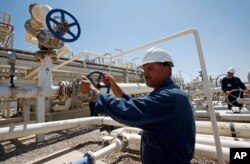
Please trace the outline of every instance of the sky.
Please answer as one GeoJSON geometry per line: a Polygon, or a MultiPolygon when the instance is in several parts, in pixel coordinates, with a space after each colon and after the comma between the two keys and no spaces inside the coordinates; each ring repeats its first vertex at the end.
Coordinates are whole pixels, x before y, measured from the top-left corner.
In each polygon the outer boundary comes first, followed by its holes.
{"type": "MultiPolygon", "coordinates": [[[[242,81],[247,82],[247,75],[250,70],[250,19],[249,0],[74,0],[70,1],[54,0],[36,0],[38,1],[26,0],[21,1],[13,0],[2,0],[0,3],[0,12],[11,14],[11,24],[15,27],[14,36],[15,34],[14,48],[18,49],[36,51],[37,45],[31,44],[25,40],[25,33],[24,24],[30,17],[28,8],[31,3],[36,3],[51,6],[52,9],[62,9],[72,14],[77,20],[81,28],[81,35],[75,42],[67,43],[75,55],[83,51],[89,51],[101,54],[109,53],[114,54],[120,53],[116,49],[125,51],[192,28],[199,32],[201,43],[208,75],[214,78],[222,74],[225,74],[228,67],[234,67],[236,70],[236,74],[242,81]]],[[[191,34],[186,36],[162,43],[156,46],[164,49],[172,56],[175,66],[173,69],[173,74],[183,77],[187,81],[197,77],[201,69],[194,39],[191,34]]],[[[122,58],[130,61],[137,56],[136,64],[140,64],[146,49],[125,56],[122,58]]]]}

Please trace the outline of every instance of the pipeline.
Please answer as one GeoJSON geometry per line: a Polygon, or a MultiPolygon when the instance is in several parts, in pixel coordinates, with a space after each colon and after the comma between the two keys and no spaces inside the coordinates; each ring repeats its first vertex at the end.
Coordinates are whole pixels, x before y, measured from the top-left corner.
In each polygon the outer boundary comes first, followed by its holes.
{"type": "Polygon", "coordinates": [[[137,132],[141,131],[141,129],[128,127],[123,127],[125,128],[120,128],[111,132],[112,135],[115,136],[115,137],[109,145],[95,152],[89,151],[84,155],[84,157],[78,160],[73,162],[73,164],[89,163],[96,163],[97,160],[110,153],[114,151],[120,151],[129,144],[134,143],[140,143],[141,139],[141,136],[137,134],[131,134],[124,131],[131,131],[137,132]]]}
{"type": "MultiPolygon", "coordinates": [[[[249,138],[250,136],[250,124],[248,123],[244,123],[226,122],[218,122],[219,135],[222,136],[229,136],[236,137],[249,138]]],[[[212,135],[214,134],[212,129],[211,127],[211,123],[207,121],[196,121],[196,133],[203,134],[208,134],[212,135]]]]}
{"type": "MultiPolygon", "coordinates": [[[[250,114],[242,112],[241,114],[230,113],[226,113],[230,111],[229,110],[223,111],[216,111],[215,114],[218,120],[219,119],[227,121],[240,122],[238,121],[243,122],[250,122],[250,114]]],[[[207,111],[201,110],[203,111],[196,110],[195,113],[195,117],[198,118],[205,118],[209,119],[209,113],[208,115],[207,111]]]]}
{"type": "Polygon", "coordinates": [[[119,126],[121,127],[126,126],[113,120],[109,117],[85,117],[87,118],[82,118],[67,120],[57,121],[51,122],[47,122],[31,124],[21,125],[12,127],[8,127],[0,128],[0,141],[1,141],[18,138],[30,135],[47,133],[55,131],[68,129],[72,128],[81,127],[92,125],[104,125],[119,126]]]}

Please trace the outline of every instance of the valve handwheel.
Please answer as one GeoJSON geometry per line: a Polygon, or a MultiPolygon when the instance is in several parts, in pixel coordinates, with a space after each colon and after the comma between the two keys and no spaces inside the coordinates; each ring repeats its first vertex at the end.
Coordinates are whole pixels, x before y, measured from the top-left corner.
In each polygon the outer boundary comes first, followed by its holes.
{"type": "Polygon", "coordinates": [[[243,90],[241,89],[233,89],[235,90],[231,90],[231,95],[227,95],[227,101],[231,106],[235,107],[237,106],[233,105],[236,101],[237,103],[237,99],[242,97],[240,96],[243,94],[243,90]],[[239,93],[238,97],[236,94],[236,97],[233,93],[235,92],[239,92],[239,93]],[[229,100],[229,96],[233,97],[233,100],[229,100]]]}
{"type": "Polygon", "coordinates": [[[102,72],[98,71],[94,71],[90,73],[87,75],[87,77],[93,84],[96,88],[100,90],[102,88],[107,88],[106,94],[107,93],[111,92],[110,91],[110,87],[109,85],[101,84],[102,79],[103,81],[104,75],[102,72]],[[94,81],[93,77],[95,76],[93,75],[97,75],[97,79],[94,81]]]}
{"type": "Polygon", "coordinates": [[[80,35],[81,31],[80,26],[78,22],[74,16],[68,12],[64,10],[60,9],[54,9],[50,11],[49,11],[46,17],[46,24],[50,32],[58,39],[65,42],[72,42],[78,39],[80,35]],[[61,19],[61,21],[56,20],[56,17],[60,17],[61,19]],[[70,30],[75,29],[76,29],[76,33],[74,33],[70,30]],[[68,34],[70,37],[68,38],[65,37],[65,34],[68,34]],[[69,22],[67,21],[71,20],[74,22],[69,22]],[[53,26],[54,24],[56,27],[55,29],[53,26]],[[69,19],[66,19],[66,17],[69,17],[69,19]]]}

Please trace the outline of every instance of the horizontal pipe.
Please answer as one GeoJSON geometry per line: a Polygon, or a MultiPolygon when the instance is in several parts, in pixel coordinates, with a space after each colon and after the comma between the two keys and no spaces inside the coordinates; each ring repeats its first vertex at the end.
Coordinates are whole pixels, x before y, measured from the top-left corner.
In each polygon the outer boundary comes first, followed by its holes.
{"type": "Polygon", "coordinates": [[[117,58],[126,54],[132,53],[137,51],[152,47],[156,45],[161,44],[163,42],[164,42],[177,38],[190,34],[195,32],[195,30],[193,29],[189,29],[184,31],[168,36],[154,41],[140,46],[135,48],[129,49],[131,50],[124,51],[120,53],[116,54],[113,55],[112,58],[117,58]]]}
{"type": "Polygon", "coordinates": [[[0,141],[11,139],[18,138],[30,135],[37,134],[49,133],[50,132],[61,130],[72,128],[81,127],[92,125],[108,125],[124,127],[125,125],[119,123],[113,120],[109,117],[85,117],[87,118],[82,118],[66,120],[49,122],[30,124],[8,127],[0,128],[0,141]]]}
{"type": "Polygon", "coordinates": [[[0,86],[0,98],[8,99],[13,98],[29,98],[41,96],[47,97],[54,96],[58,96],[59,87],[57,86],[51,86],[50,88],[46,88],[48,89],[42,91],[41,87],[35,86],[20,86],[12,87],[4,86],[0,86]]]}
{"type": "MultiPolygon", "coordinates": [[[[0,128],[0,140],[4,140],[22,137],[25,136],[35,134],[40,134],[45,133],[72,128],[80,126],[97,125],[108,125],[124,127],[125,125],[120,124],[108,117],[86,117],[88,118],[83,118],[67,120],[40,123],[15,126],[11,128],[10,127],[0,128]]],[[[249,138],[250,134],[250,124],[242,123],[230,123],[218,122],[219,132],[220,130],[220,136],[232,136],[244,138],[249,138]]],[[[196,129],[197,133],[202,134],[210,134],[212,135],[213,133],[210,122],[204,121],[196,121],[196,129]]]]}
{"type": "MultiPolygon", "coordinates": [[[[220,122],[216,123],[218,124],[219,135],[222,136],[231,136],[235,137],[250,138],[250,123],[244,123],[226,122],[220,122]]],[[[211,122],[205,121],[196,121],[196,132],[202,134],[214,134],[212,129],[211,126],[211,122]]]]}
{"type": "MultiPolygon", "coordinates": [[[[250,143],[249,142],[241,141],[228,140],[220,138],[221,143],[222,147],[232,148],[234,147],[236,148],[239,147],[237,148],[242,147],[248,148],[250,147],[250,143]]],[[[210,145],[214,146],[215,145],[214,138],[210,137],[208,137],[196,136],[196,143],[201,144],[210,145]]]]}
{"type": "Polygon", "coordinates": [[[118,133],[118,134],[126,132],[129,133],[134,133],[138,134],[142,132],[142,129],[133,127],[121,127],[123,128],[119,128],[112,131],[111,133],[118,133]]]}
{"type": "MultiPolygon", "coordinates": [[[[4,99],[15,98],[29,98],[41,96],[47,97],[54,96],[58,96],[59,88],[58,86],[52,86],[44,85],[43,88],[36,86],[20,86],[12,87],[4,86],[0,86],[0,98],[6,98],[4,99]]],[[[152,88],[147,87],[146,84],[142,83],[118,83],[118,87],[119,85],[123,91],[127,94],[135,94],[148,93],[152,91],[152,88]]]]}
{"type": "Polygon", "coordinates": [[[119,83],[118,85],[125,93],[130,94],[137,94],[146,93],[150,93],[153,89],[149,87],[144,83],[119,83]]]}
{"type": "MultiPolygon", "coordinates": [[[[202,144],[195,144],[195,154],[198,155],[207,157],[211,159],[218,160],[216,148],[215,146],[206,145],[202,144]]],[[[230,162],[229,153],[230,153],[229,148],[222,148],[223,156],[224,160],[228,163],[230,162]]]]}
{"type": "MultiPolygon", "coordinates": [[[[220,136],[220,139],[232,141],[237,141],[250,142],[250,139],[246,138],[233,137],[227,136],[220,136]]],[[[213,135],[205,134],[201,134],[197,133],[196,136],[211,138],[212,137],[213,139],[213,135]]]]}
{"type": "MultiPolygon", "coordinates": [[[[243,112],[239,114],[235,113],[231,113],[231,111],[227,110],[225,111],[215,111],[215,114],[218,119],[221,119],[229,121],[239,121],[250,122],[250,114],[248,113],[243,113],[243,112]]],[[[201,110],[196,110],[195,113],[195,117],[198,118],[209,118],[209,113],[208,115],[207,111],[201,110]]]]}
{"type": "Polygon", "coordinates": [[[126,140],[128,143],[129,144],[136,143],[140,143],[141,141],[141,135],[135,134],[126,133],[122,133],[122,135],[126,140]]]}

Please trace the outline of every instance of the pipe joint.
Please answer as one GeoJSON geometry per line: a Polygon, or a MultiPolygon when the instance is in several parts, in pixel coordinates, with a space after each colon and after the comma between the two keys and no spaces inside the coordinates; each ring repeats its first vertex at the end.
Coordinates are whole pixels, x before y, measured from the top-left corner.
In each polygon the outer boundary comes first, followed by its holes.
{"type": "Polygon", "coordinates": [[[118,151],[122,151],[121,150],[128,145],[124,144],[128,142],[124,142],[124,138],[123,137],[120,139],[118,138],[114,139],[115,144],[116,142],[117,148],[116,150],[118,151]]]}
{"type": "Polygon", "coordinates": [[[70,91],[69,82],[65,81],[60,81],[58,84],[59,88],[58,97],[60,101],[65,101],[68,97],[69,99],[70,94],[70,91]]]}

